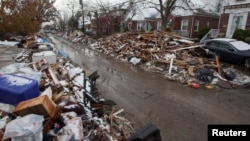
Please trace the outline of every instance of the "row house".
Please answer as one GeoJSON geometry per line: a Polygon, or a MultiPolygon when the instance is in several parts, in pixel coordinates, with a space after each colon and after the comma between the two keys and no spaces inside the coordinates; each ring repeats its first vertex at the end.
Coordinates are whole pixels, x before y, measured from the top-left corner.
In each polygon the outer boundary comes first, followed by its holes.
{"type": "Polygon", "coordinates": [[[235,29],[241,29],[245,30],[246,29],[250,29],[250,0],[223,0],[223,9],[221,14],[219,27],[221,31],[221,33],[225,35],[225,37],[230,38],[232,38],[233,32],[234,34],[235,29]]]}
{"type": "Polygon", "coordinates": [[[102,12],[97,14],[96,13],[97,17],[94,17],[91,21],[91,30],[95,31],[95,33],[100,35],[103,36],[109,35],[114,33],[117,32],[121,32],[119,31],[124,30],[123,28],[124,26],[122,25],[124,20],[124,17],[127,11],[127,9],[121,8],[115,8],[111,10],[106,12],[102,12]]]}
{"type": "Polygon", "coordinates": [[[174,13],[169,16],[169,20],[171,21],[171,29],[177,34],[181,36],[190,38],[194,38],[196,37],[199,30],[204,27],[208,27],[212,29],[217,29],[218,27],[219,20],[219,16],[218,14],[209,12],[203,9],[197,9],[190,15],[175,15],[174,13]]]}
{"type": "Polygon", "coordinates": [[[127,17],[126,21],[128,30],[129,30],[133,32],[139,32],[144,31],[144,32],[156,30],[161,30],[161,21],[159,12],[154,8],[150,8],[142,7],[139,5],[135,5],[137,6],[133,8],[135,9],[127,15],[127,17]]]}
{"type": "Polygon", "coordinates": [[[231,38],[236,28],[245,29],[250,29],[250,0],[227,0],[205,1],[200,0],[200,1],[191,0],[187,2],[187,0],[184,4],[182,0],[177,0],[177,6],[182,8],[176,8],[169,16],[167,25],[161,25],[161,21],[160,14],[152,5],[145,3],[136,3],[132,6],[123,7],[115,8],[108,13],[110,14],[100,14],[99,18],[91,21],[91,28],[97,32],[103,35],[109,35],[115,32],[123,32],[125,29],[134,32],[148,31],[161,30],[161,26],[166,26],[172,31],[181,36],[191,38],[195,38],[199,30],[204,27],[208,27],[212,29],[220,30],[220,36],[223,37],[231,38]]]}
{"type": "MultiPolygon", "coordinates": [[[[176,3],[179,8],[175,8],[175,9],[170,15],[168,18],[168,22],[167,25],[164,25],[172,31],[181,36],[187,37],[190,38],[195,38],[197,34],[197,33],[201,28],[205,26],[213,29],[217,29],[218,28],[219,20],[219,15],[216,8],[218,8],[219,4],[219,2],[214,2],[211,4],[209,3],[207,4],[200,2],[199,5],[192,3],[192,0],[189,2],[185,2],[180,0],[176,3]]],[[[161,30],[161,22],[160,13],[154,8],[148,4],[148,5],[144,3],[142,4],[138,4],[134,9],[130,11],[130,15],[129,13],[127,19],[129,21],[127,27],[132,31],[146,31],[161,30]]]]}

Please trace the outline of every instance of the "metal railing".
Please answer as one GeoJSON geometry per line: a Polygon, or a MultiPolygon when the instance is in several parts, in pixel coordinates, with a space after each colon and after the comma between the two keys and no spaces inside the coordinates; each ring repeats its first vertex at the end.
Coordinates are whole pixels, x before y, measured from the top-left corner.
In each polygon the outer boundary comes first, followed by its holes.
{"type": "Polygon", "coordinates": [[[185,37],[189,37],[190,32],[188,31],[174,30],[173,31],[174,33],[180,36],[185,37]]]}
{"type": "Polygon", "coordinates": [[[200,43],[204,43],[205,41],[206,40],[214,38],[217,38],[219,34],[220,30],[218,29],[210,29],[209,33],[208,31],[207,34],[206,33],[200,41],[200,43]]]}

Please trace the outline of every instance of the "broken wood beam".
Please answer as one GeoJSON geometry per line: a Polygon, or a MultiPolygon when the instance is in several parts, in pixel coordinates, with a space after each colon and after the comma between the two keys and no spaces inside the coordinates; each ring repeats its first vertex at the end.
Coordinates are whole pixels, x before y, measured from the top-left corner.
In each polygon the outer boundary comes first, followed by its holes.
{"type": "Polygon", "coordinates": [[[60,83],[58,79],[51,66],[49,66],[48,70],[53,81],[55,85],[61,84],[60,83]]]}
{"type": "Polygon", "coordinates": [[[221,75],[221,69],[219,59],[217,55],[215,57],[216,61],[216,65],[218,70],[219,75],[221,75]]]}

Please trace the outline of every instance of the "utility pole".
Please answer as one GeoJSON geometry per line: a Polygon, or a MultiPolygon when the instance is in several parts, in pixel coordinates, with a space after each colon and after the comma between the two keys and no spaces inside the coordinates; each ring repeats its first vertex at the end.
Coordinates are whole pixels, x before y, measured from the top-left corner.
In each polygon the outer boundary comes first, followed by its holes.
{"type": "Polygon", "coordinates": [[[82,26],[83,32],[85,30],[84,23],[84,17],[83,4],[83,0],[79,0],[79,4],[81,5],[82,15],[82,22],[83,20],[82,26]]]}

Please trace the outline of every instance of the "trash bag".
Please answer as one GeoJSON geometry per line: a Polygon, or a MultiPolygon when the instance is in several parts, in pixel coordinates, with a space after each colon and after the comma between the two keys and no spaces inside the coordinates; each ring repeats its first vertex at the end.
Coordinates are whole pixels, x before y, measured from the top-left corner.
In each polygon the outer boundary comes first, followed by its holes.
{"type": "Polygon", "coordinates": [[[231,68],[226,68],[228,69],[223,69],[222,73],[224,78],[230,81],[235,79],[236,77],[236,73],[237,73],[235,69],[231,68]]]}
{"type": "Polygon", "coordinates": [[[6,125],[5,132],[3,138],[3,140],[10,138],[11,138],[11,141],[42,141],[43,139],[43,125],[44,117],[39,115],[31,114],[30,114],[20,118],[11,121],[6,125]]]}
{"type": "Polygon", "coordinates": [[[162,141],[160,133],[160,129],[154,125],[153,124],[149,124],[147,125],[143,128],[141,129],[131,137],[125,140],[126,141],[162,141]]]}
{"type": "Polygon", "coordinates": [[[83,132],[83,126],[82,122],[81,117],[75,117],[71,119],[65,121],[66,126],[65,126],[60,130],[59,131],[57,136],[56,137],[55,141],[72,141],[70,140],[82,141],[84,137],[83,132]]]}
{"type": "Polygon", "coordinates": [[[206,68],[201,68],[197,69],[195,73],[195,77],[199,80],[203,82],[208,83],[212,82],[213,78],[214,78],[214,74],[213,73],[210,69],[206,68]]]}

